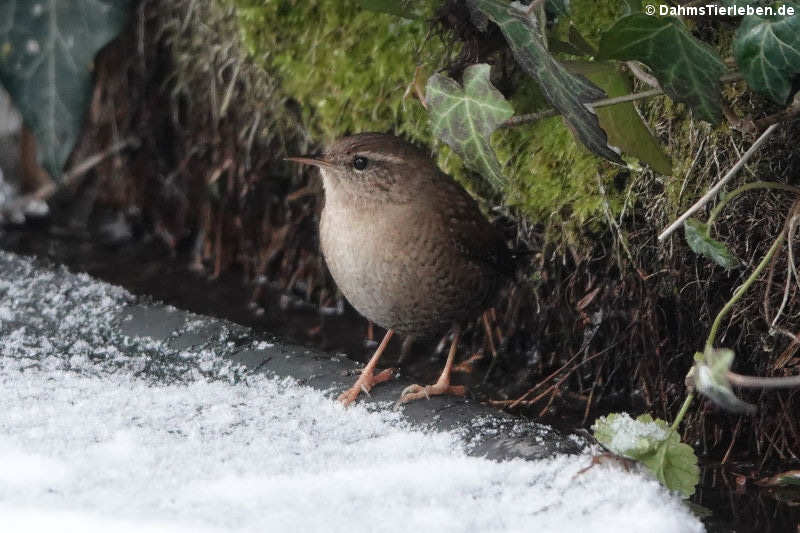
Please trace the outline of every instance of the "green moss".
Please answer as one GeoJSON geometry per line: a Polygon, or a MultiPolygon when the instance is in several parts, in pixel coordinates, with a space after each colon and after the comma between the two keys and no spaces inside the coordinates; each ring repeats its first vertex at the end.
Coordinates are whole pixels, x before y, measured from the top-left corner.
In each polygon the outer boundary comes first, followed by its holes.
{"type": "Polygon", "coordinates": [[[245,42],[255,56],[264,58],[267,67],[278,76],[284,92],[299,103],[305,125],[313,137],[322,142],[328,142],[345,133],[364,131],[390,131],[405,135],[418,142],[430,143],[430,132],[426,112],[411,92],[404,98],[414,78],[416,65],[426,65],[430,70],[440,65],[446,54],[443,44],[438,39],[428,39],[428,24],[422,20],[410,20],[366,10],[353,1],[330,0],[308,1],[284,0],[272,1],[236,0],[245,42]]]}
{"type": "Polygon", "coordinates": [[[600,163],[597,158],[578,145],[560,118],[556,117],[525,126],[502,132],[500,141],[493,143],[499,157],[507,166],[510,179],[506,200],[508,204],[515,206],[534,220],[541,222],[552,221],[573,231],[603,214],[605,200],[614,214],[621,208],[623,198],[604,198],[600,191],[598,178],[605,184],[606,194],[615,192],[609,185],[617,171],[615,167],[600,163]]]}
{"type": "Polygon", "coordinates": [[[618,0],[571,0],[570,5],[570,18],[577,29],[589,42],[596,45],[600,41],[600,37],[621,17],[625,14],[625,2],[618,0]]]}
{"type": "MultiPolygon", "coordinates": [[[[330,0],[227,0],[235,3],[245,43],[255,57],[262,58],[265,67],[280,79],[281,90],[299,104],[304,124],[314,140],[326,143],[344,134],[365,131],[391,131],[430,146],[433,142],[427,113],[412,94],[406,96],[418,65],[423,65],[428,74],[444,66],[455,52],[437,38],[430,38],[430,26],[425,20],[410,20],[365,10],[354,1],[330,0]]],[[[588,221],[601,218],[606,200],[614,213],[621,207],[621,199],[603,199],[598,186],[598,174],[605,183],[617,172],[577,144],[558,118],[495,134],[494,145],[510,182],[504,198],[535,222],[552,222],[555,217],[558,225],[574,229],[588,221]]],[[[485,192],[463,169],[460,159],[446,149],[439,149],[439,165],[477,193],[485,192]]],[[[526,112],[542,106],[538,92],[525,83],[515,92],[513,103],[517,112],[526,112]]],[[[574,9],[590,28],[595,18],[614,10],[579,1],[574,9]]]]}

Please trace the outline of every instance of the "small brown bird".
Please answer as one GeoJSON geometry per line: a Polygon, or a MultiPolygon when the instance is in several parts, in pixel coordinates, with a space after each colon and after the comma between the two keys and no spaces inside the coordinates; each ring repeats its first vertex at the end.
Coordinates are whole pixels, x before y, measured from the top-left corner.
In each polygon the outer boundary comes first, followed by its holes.
{"type": "Polygon", "coordinates": [[[460,185],[436,166],[427,153],[394,135],[364,133],[337,140],[323,155],[288,158],[293,161],[320,167],[325,193],[325,202],[320,221],[321,248],[330,271],[341,292],[359,313],[387,330],[385,337],[353,386],[338,398],[345,406],[355,400],[358,394],[392,377],[392,368],[375,374],[375,368],[393,333],[414,337],[428,337],[454,327],[455,333],[445,366],[436,384],[424,387],[413,385],[402,392],[401,402],[439,394],[464,394],[464,387],[450,386],[450,374],[459,337],[458,324],[480,313],[499,289],[502,282],[513,274],[512,257],[500,233],[486,219],[475,202],[460,185]]]}

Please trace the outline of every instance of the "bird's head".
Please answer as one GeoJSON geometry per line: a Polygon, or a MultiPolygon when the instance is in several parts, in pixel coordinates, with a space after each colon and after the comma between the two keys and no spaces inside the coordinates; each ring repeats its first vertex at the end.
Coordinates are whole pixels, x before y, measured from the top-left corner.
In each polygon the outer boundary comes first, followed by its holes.
{"type": "Polygon", "coordinates": [[[423,179],[439,171],[428,154],[403,139],[392,135],[376,133],[363,133],[341,138],[331,144],[323,154],[286,158],[291,161],[319,167],[326,191],[344,191],[364,199],[373,198],[379,200],[390,199],[394,201],[400,200],[399,195],[412,193],[416,180],[423,179]]]}

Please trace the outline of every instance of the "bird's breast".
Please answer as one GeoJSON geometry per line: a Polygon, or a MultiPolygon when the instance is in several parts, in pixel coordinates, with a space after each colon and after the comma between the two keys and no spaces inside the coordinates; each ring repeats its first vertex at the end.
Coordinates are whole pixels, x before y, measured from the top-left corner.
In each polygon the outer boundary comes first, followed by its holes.
{"type": "Polygon", "coordinates": [[[455,255],[450,244],[447,231],[437,214],[413,204],[386,204],[379,206],[357,206],[329,199],[322,212],[320,230],[322,251],[330,271],[341,292],[362,315],[381,326],[395,329],[402,333],[426,334],[444,328],[467,313],[474,312],[474,307],[486,291],[487,284],[479,268],[455,255]]]}

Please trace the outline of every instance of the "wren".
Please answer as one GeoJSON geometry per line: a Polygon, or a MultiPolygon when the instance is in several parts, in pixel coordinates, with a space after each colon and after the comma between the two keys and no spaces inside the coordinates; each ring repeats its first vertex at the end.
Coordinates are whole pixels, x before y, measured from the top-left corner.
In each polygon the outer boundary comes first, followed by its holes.
{"type": "Polygon", "coordinates": [[[392,377],[392,368],[375,374],[376,364],[393,334],[417,337],[427,337],[456,328],[444,369],[436,384],[424,387],[415,384],[403,391],[400,401],[404,402],[437,394],[464,394],[464,387],[450,386],[450,373],[459,337],[459,324],[483,311],[505,280],[513,274],[512,256],[500,232],[487,220],[472,197],[451,177],[440,170],[426,152],[396,136],[374,133],[363,133],[336,140],[323,155],[288,158],[293,161],[319,167],[326,197],[320,220],[320,238],[322,253],[335,282],[344,296],[360,314],[387,330],[385,337],[353,386],[338,398],[346,405],[354,401],[359,394],[392,377]]]}

